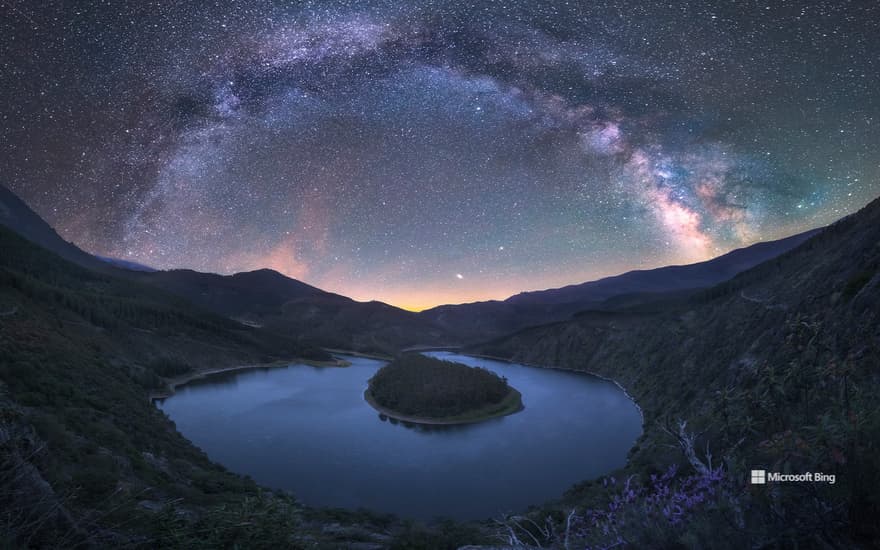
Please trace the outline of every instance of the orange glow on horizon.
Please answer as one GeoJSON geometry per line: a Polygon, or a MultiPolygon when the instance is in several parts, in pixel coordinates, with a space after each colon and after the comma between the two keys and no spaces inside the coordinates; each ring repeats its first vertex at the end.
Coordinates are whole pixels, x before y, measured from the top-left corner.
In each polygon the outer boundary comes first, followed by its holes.
{"type": "MultiPolygon", "coordinates": [[[[331,270],[320,274],[313,274],[308,264],[299,258],[297,243],[292,239],[286,239],[262,251],[257,251],[226,258],[227,273],[269,268],[325,291],[340,294],[361,302],[379,301],[407,311],[418,312],[440,306],[495,300],[504,300],[519,293],[557,288],[597,280],[635,270],[651,269],[671,265],[683,265],[707,260],[724,254],[735,248],[748,246],[762,240],[757,238],[728,249],[710,249],[700,238],[682,239],[688,245],[670,250],[667,255],[641,259],[638,263],[605,263],[600,267],[587,264],[578,268],[572,266],[565,270],[548,267],[545,271],[503,278],[483,273],[474,276],[458,273],[451,269],[447,278],[435,277],[428,281],[407,280],[399,271],[389,270],[369,279],[352,276],[351,266],[343,263],[331,270]]],[[[686,213],[672,212],[673,217],[678,216],[687,221],[686,213]]],[[[772,235],[771,240],[787,235],[772,235]]]]}

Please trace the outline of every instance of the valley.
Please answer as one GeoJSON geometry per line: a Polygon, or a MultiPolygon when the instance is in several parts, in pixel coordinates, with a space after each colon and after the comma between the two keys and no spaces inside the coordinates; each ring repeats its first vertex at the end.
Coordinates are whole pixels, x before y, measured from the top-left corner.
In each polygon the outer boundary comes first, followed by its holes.
{"type": "Polygon", "coordinates": [[[625,462],[627,452],[641,431],[641,417],[633,404],[614,384],[581,374],[559,372],[438,352],[432,356],[489,369],[508,378],[521,392],[526,408],[511,415],[473,423],[411,422],[382,414],[364,400],[364,386],[386,362],[362,358],[344,357],[352,366],[343,369],[319,368],[298,364],[283,369],[237,371],[207,378],[185,386],[159,405],[182,433],[220,463],[269,487],[289,489],[307,505],[355,508],[363,505],[374,511],[427,522],[442,516],[459,520],[482,520],[498,516],[519,503],[521,508],[559,494],[579,478],[613,470],[625,462]],[[580,420],[602,414],[602,424],[580,420]]]}
{"type": "MultiPolygon", "coordinates": [[[[799,540],[845,540],[860,543],[874,538],[872,492],[880,474],[873,450],[877,438],[878,300],[880,204],[875,201],[858,213],[829,226],[792,249],[708,288],[611,297],[604,307],[581,310],[562,320],[525,327],[480,343],[467,343],[431,320],[381,304],[364,304],[333,296],[270,271],[228,277],[193,273],[165,275],[168,289],[144,278],[152,274],[82,261],[40,225],[43,244],[66,251],[74,263],[29,240],[28,227],[0,228],[3,315],[0,320],[3,487],[0,496],[8,512],[0,518],[9,541],[25,536],[46,545],[164,545],[173,540],[216,546],[338,546],[357,537],[377,548],[416,538],[444,548],[489,543],[502,532],[534,537],[546,546],[558,545],[565,522],[580,526],[569,542],[606,544],[605,530],[638,544],[684,537],[706,542],[722,532],[732,547],[777,539],[788,525],[797,525],[799,540]],[[451,483],[444,514],[462,519],[457,523],[431,521],[436,510],[424,509],[417,527],[384,512],[409,508],[378,504],[373,512],[352,510],[363,498],[332,501],[327,482],[293,490],[315,499],[303,504],[286,492],[264,466],[243,466],[219,449],[249,447],[224,441],[229,418],[218,412],[231,405],[229,392],[198,414],[216,426],[207,440],[174,413],[172,405],[213,386],[217,369],[222,380],[257,380],[298,370],[280,365],[334,361],[326,347],[388,356],[406,347],[426,348],[463,344],[462,353],[507,359],[516,363],[594,372],[620,383],[642,409],[631,408],[637,431],[618,450],[629,459],[593,471],[573,464],[599,464],[584,447],[535,456],[571,460],[546,470],[565,475],[549,486],[538,476],[521,473],[542,487],[484,488],[523,510],[499,523],[475,518],[496,515],[499,508],[468,512],[466,489],[451,483]],[[784,492],[757,492],[744,483],[750,467],[760,465],[772,471],[791,469],[836,474],[836,483],[814,486],[789,485],[784,492]],[[661,485],[694,499],[682,520],[668,524],[648,496],[661,485]],[[618,531],[621,514],[639,514],[660,528],[618,531]],[[161,412],[144,398],[184,382],[161,412]],[[605,507],[618,500],[620,479],[627,479],[634,492],[613,515],[605,507]],[[314,317],[285,325],[286,314],[314,308],[314,317]],[[553,523],[553,532],[525,528],[526,521],[553,523]],[[202,298],[191,302],[184,295],[197,287],[202,298]],[[279,365],[271,369],[237,369],[262,364],[279,365]],[[297,322],[314,327],[298,335],[297,322]],[[815,504],[827,510],[817,522],[815,504]]],[[[506,439],[499,428],[532,414],[565,406],[583,407],[588,394],[569,385],[546,393],[555,406],[536,406],[533,390],[523,391],[524,412],[479,425],[485,431],[476,440],[506,439]]],[[[419,432],[382,421],[361,398],[362,385],[354,403],[357,419],[339,422],[347,430],[368,421],[362,435],[380,432],[408,441],[419,432]]],[[[574,424],[532,429],[568,441],[575,430],[592,427],[576,415],[574,424]]],[[[319,438],[315,423],[301,419],[304,432],[287,444],[319,438]]],[[[271,384],[241,395],[242,403],[271,397],[271,384]]],[[[492,460],[496,465],[525,456],[519,447],[492,460]]],[[[268,417],[291,417],[278,413],[266,402],[268,417]]],[[[439,441],[432,432],[413,441],[439,441]]],[[[330,392],[347,386],[340,382],[324,387],[330,392]]],[[[346,377],[349,368],[326,370],[346,377]]],[[[585,419],[605,414],[582,411],[585,419]]],[[[374,359],[350,357],[353,364],[374,359]]],[[[608,387],[630,402],[611,382],[608,387]]]]}
{"type": "Polygon", "coordinates": [[[752,1],[328,0],[0,1],[0,550],[813,550],[880,549],[880,20],[880,1],[752,1]]]}

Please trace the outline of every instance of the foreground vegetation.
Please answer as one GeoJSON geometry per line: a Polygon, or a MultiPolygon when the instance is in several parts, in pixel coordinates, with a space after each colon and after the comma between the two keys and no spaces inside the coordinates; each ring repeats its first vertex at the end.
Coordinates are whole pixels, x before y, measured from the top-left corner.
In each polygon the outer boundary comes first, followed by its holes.
{"type": "MultiPolygon", "coordinates": [[[[0,462],[0,547],[18,548],[119,547],[174,548],[287,548],[333,546],[336,534],[323,534],[324,518],[298,504],[288,495],[270,492],[216,464],[177,432],[173,423],[147,399],[148,392],[163,388],[167,379],[203,369],[305,356],[319,361],[330,356],[276,334],[256,330],[200,310],[154,289],[75,266],[0,227],[0,462]]],[[[383,533],[389,522],[377,515],[339,513],[334,521],[360,525],[362,533],[383,533]]]]}
{"type": "Polygon", "coordinates": [[[678,306],[611,313],[585,312],[571,321],[529,329],[471,350],[518,361],[592,371],[618,380],[641,405],[645,419],[645,432],[631,452],[627,467],[607,478],[585,482],[571,489],[562,500],[501,522],[498,534],[508,542],[552,547],[829,548],[878,547],[880,538],[880,425],[880,200],[830,227],[799,248],[695,296],[678,306]],[[787,473],[819,472],[836,475],[835,483],[749,484],[750,469],[787,473]]]}
{"type": "Polygon", "coordinates": [[[252,328],[203,311],[157,290],[74,266],[0,227],[0,547],[335,548],[357,543],[363,548],[451,548],[497,540],[515,546],[574,548],[698,548],[871,547],[880,544],[876,517],[880,516],[880,401],[880,201],[840,222],[796,250],[678,304],[652,311],[586,312],[571,321],[526,330],[471,351],[532,363],[594,371],[620,381],[642,406],[646,425],[626,467],[614,475],[576,485],[561,499],[488,524],[440,523],[429,528],[375,513],[303,508],[291,496],[263,490],[248,479],[226,471],[185,440],[145,396],[171,378],[209,367],[264,362],[298,356],[327,357],[278,333],[252,328]],[[836,474],[836,483],[751,486],[747,479],[751,468],[791,473],[820,472],[836,474]]]}
{"type": "Polygon", "coordinates": [[[521,394],[509,385],[506,379],[486,369],[438,359],[420,354],[406,354],[400,356],[377,372],[370,380],[365,395],[366,399],[383,413],[408,420],[450,423],[473,422],[512,413],[522,409],[521,394]]]}

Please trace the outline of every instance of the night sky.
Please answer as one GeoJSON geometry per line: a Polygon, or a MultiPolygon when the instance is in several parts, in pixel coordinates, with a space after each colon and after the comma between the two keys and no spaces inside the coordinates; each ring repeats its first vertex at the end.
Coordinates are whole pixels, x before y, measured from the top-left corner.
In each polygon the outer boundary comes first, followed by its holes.
{"type": "Polygon", "coordinates": [[[777,238],[826,223],[855,211],[880,193],[880,5],[875,2],[730,1],[651,4],[643,1],[351,2],[99,2],[0,0],[0,179],[66,237],[88,251],[164,268],[184,267],[222,273],[270,267],[319,287],[361,299],[378,299],[409,308],[508,296],[516,292],[579,282],[632,269],[703,260],[756,241],[777,238]]]}

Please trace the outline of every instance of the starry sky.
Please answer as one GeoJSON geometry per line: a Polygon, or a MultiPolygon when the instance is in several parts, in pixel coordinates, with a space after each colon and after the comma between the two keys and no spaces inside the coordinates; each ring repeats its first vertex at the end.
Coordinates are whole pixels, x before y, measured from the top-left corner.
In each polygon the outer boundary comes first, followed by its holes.
{"type": "Polygon", "coordinates": [[[856,210],[880,194],[880,10],[876,2],[834,0],[814,2],[720,0],[715,2],[575,1],[219,1],[211,2],[0,0],[0,179],[66,237],[88,251],[160,267],[229,273],[266,267],[360,300],[377,299],[410,309],[493,298],[593,279],[633,269],[704,260],[744,245],[823,225],[856,210]]]}

